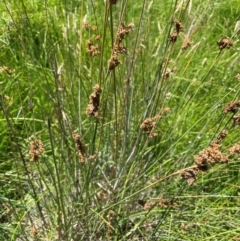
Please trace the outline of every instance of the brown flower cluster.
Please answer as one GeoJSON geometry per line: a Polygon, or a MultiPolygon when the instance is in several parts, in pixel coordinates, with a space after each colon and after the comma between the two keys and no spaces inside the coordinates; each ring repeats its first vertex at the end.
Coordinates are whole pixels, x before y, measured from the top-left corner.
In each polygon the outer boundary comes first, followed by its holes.
{"type": "Polygon", "coordinates": [[[153,130],[155,126],[157,121],[160,117],[161,116],[156,115],[158,116],[156,116],[152,118],[146,118],[140,126],[140,130],[141,128],[148,136],[149,137],[151,138],[158,135],[158,134],[153,132],[153,130]]]}
{"type": "Polygon", "coordinates": [[[114,44],[114,53],[118,54],[116,55],[121,54],[127,54],[127,50],[126,47],[125,47],[121,44],[114,44]]]}
{"type": "Polygon", "coordinates": [[[176,42],[178,35],[179,34],[175,31],[169,36],[168,40],[171,42],[176,42]]]}
{"type": "Polygon", "coordinates": [[[232,117],[233,121],[233,126],[240,125],[240,115],[236,115],[232,117]]]}
{"type": "Polygon", "coordinates": [[[186,180],[189,185],[193,185],[196,181],[196,175],[199,171],[200,170],[196,167],[192,167],[192,168],[187,169],[181,172],[180,175],[182,178],[186,180]]]}
{"type": "Polygon", "coordinates": [[[227,114],[225,113],[231,112],[235,114],[236,112],[240,110],[240,100],[239,100],[235,102],[232,102],[228,103],[224,109],[224,113],[227,114]]]}
{"type": "Polygon", "coordinates": [[[35,140],[30,142],[29,154],[31,158],[30,157],[30,161],[35,162],[33,161],[37,161],[40,155],[44,152],[44,148],[42,143],[41,140],[35,140]]]}
{"type": "Polygon", "coordinates": [[[232,47],[233,45],[233,43],[228,39],[230,38],[225,37],[223,38],[221,38],[217,43],[219,47],[220,51],[221,50],[225,48],[229,48],[228,49],[232,47]]]}
{"type": "Polygon", "coordinates": [[[91,31],[91,30],[95,32],[97,31],[97,26],[95,25],[91,26],[91,25],[84,21],[83,20],[83,24],[82,22],[84,28],[85,28],[86,31],[91,31]]]}
{"type": "Polygon", "coordinates": [[[196,181],[196,177],[197,173],[202,172],[208,171],[210,163],[212,165],[213,165],[217,163],[228,163],[229,160],[227,155],[223,154],[220,149],[221,146],[220,143],[227,135],[227,131],[223,130],[215,140],[209,147],[201,151],[196,155],[194,157],[196,166],[195,164],[194,166],[184,170],[180,173],[181,177],[187,181],[189,185],[193,185],[196,181]]]}
{"type": "Polygon", "coordinates": [[[228,132],[226,130],[222,130],[218,136],[215,140],[214,143],[219,144],[221,143],[224,138],[228,135],[228,132]]]}
{"type": "Polygon", "coordinates": [[[75,144],[75,148],[76,146],[77,151],[76,153],[79,158],[80,158],[81,162],[84,162],[85,160],[85,147],[81,140],[80,135],[75,133],[73,133],[73,136],[72,134],[75,144]]]}
{"type": "Polygon", "coordinates": [[[88,23],[83,21],[83,24],[82,22],[84,29],[85,27],[85,30],[89,31],[90,29],[90,25],[88,23]]]}
{"type": "Polygon", "coordinates": [[[190,38],[186,38],[183,42],[183,43],[181,47],[182,50],[186,50],[191,44],[190,40],[188,39],[190,38]]]}
{"type": "MultiPolygon", "coordinates": [[[[224,113],[226,114],[226,113],[230,112],[234,114],[236,114],[240,109],[240,100],[239,100],[235,102],[232,102],[228,103],[224,109],[224,113]]],[[[240,114],[232,116],[233,124],[233,126],[240,125],[240,114]]]]}
{"type": "Polygon", "coordinates": [[[116,41],[113,47],[112,53],[111,57],[108,62],[108,66],[109,70],[112,70],[116,68],[121,63],[118,59],[118,55],[121,54],[126,54],[127,52],[127,48],[122,45],[122,41],[126,35],[130,34],[129,33],[132,29],[134,25],[133,23],[127,24],[129,25],[124,25],[122,22],[117,31],[116,37],[116,41]]]}
{"type": "Polygon", "coordinates": [[[129,33],[132,29],[135,26],[133,25],[135,24],[131,23],[127,25],[123,25],[125,24],[121,23],[120,26],[117,31],[116,42],[119,45],[121,43],[125,36],[129,34],[129,33]]]}
{"type": "Polygon", "coordinates": [[[183,31],[183,27],[182,23],[176,20],[174,20],[175,25],[175,29],[173,33],[169,36],[168,40],[171,42],[176,42],[178,36],[181,30],[182,31],[183,31]]]}
{"type": "MultiPolygon", "coordinates": [[[[99,50],[99,46],[98,45],[93,43],[93,41],[89,39],[89,40],[86,41],[87,49],[86,47],[86,52],[92,57],[96,56],[100,54],[99,50]]],[[[93,37],[91,37],[95,40],[99,40],[100,38],[100,34],[99,36],[96,32],[97,30],[97,26],[93,25],[94,26],[90,26],[87,22],[82,22],[83,26],[89,33],[89,35],[91,31],[95,32],[93,33],[93,37]]]]}
{"type": "MultiPolygon", "coordinates": [[[[196,181],[196,176],[199,171],[203,172],[208,170],[210,165],[213,165],[217,163],[228,163],[231,158],[230,154],[235,155],[240,154],[240,143],[235,144],[235,145],[230,148],[229,147],[229,151],[228,155],[222,153],[220,149],[222,140],[228,135],[227,131],[223,130],[219,135],[209,146],[209,147],[201,151],[196,155],[194,157],[195,161],[195,165],[184,170],[180,172],[181,177],[187,181],[189,185],[193,185],[196,181]]],[[[240,110],[240,100],[237,101],[228,103],[224,109],[224,113],[228,113],[229,112],[235,114],[240,110]]],[[[233,126],[238,125],[240,125],[240,114],[232,116],[233,122],[233,126]]]]}
{"type": "Polygon", "coordinates": [[[106,224],[107,232],[107,236],[108,240],[112,240],[113,231],[114,231],[112,227],[116,214],[113,210],[109,210],[107,214],[106,220],[107,220],[106,224]]]}
{"type": "Polygon", "coordinates": [[[234,146],[229,149],[230,154],[240,154],[240,143],[235,144],[234,146]]]}
{"type": "Polygon", "coordinates": [[[198,169],[202,171],[206,171],[208,169],[207,165],[210,164],[214,164],[218,162],[223,163],[227,163],[228,161],[228,157],[221,152],[220,149],[221,145],[216,143],[212,143],[209,147],[199,152],[199,154],[194,156],[195,162],[197,165],[198,169]]]}
{"type": "Polygon", "coordinates": [[[173,61],[172,60],[168,60],[164,62],[162,66],[163,77],[166,78],[166,79],[171,77],[177,70],[176,66],[175,66],[173,61]]]}
{"type": "Polygon", "coordinates": [[[93,57],[99,55],[100,53],[98,49],[98,45],[94,45],[92,41],[91,40],[87,40],[87,46],[86,50],[89,55],[93,57]]]}
{"type": "Polygon", "coordinates": [[[148,210],[153,207],[156,206],[156,207],[159,206],[166,209],[170,207],[174,207],[177,206],[177,203],[172,200],[169,201],[169,200],[163,198],[161,199],[160,199],[156,202],[152,201],[148,201],[138,200],[138,204],[142,206],[144,210],[148,210]]]}
{"type": "Polygon", "coordinates": [[[89,99],[89,103],[86,110],[86,114],[88,117],[93,116],[98,117],[99,115],[99,111],[100,97],[101,91],[102,91],[99,84],[96,84],[93,88],[94,92],[90,95],[89,99]]]}
{"type": "Polygon", "coordinates": [[[121,64],[121,61],[118,60],[117,55],[113,54],[115,55],[110,56],[112,57],[108,60],[108,66],[109,70],[113,70],[114,69],[120,64],[121,64]]]}
{"type": "Polygon", "coordinates": [[[175,67],[171,67],[173,68],[167,68],[164,74],[164,77],[167,78],[171,77],[177,70],[177,68],[175,67]]]}

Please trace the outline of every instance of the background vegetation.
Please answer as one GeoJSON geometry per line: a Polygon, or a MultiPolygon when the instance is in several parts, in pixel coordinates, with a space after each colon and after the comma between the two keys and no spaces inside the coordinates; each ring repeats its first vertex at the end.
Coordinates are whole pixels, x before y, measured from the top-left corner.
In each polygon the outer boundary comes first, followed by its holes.
{"type": "Polygon", "coordinates": [[[239,122],[240,59],[239,30],[240,10],[239,0],[200,1],[184,0],[153,1],[147,0],[73,1],[3,0],[0,4],[1,17],[0,24],[0,101],[1,105],[0,120],[0,240],[219,240],[239,240],[240,215],[239,202],[239,122]]]}

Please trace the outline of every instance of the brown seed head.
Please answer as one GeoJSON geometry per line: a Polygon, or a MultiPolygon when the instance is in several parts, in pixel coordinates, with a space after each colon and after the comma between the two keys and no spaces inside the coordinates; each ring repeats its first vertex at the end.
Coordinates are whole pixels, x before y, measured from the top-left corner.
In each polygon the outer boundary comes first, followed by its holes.
{"type": "Polygon", "coordinates": [[[192,168],[185,170],[180,173],[181,177],[187,181],[190,186],[195,184],[196,180],[196,174],[197,174],[199,170],[196,168],[192,168]]]}
{"type": "Polygon", "coordinates": [[[229,48],[228,49],[233,46],[233,43],[228,39],[230,38],[225,37],[221,39],[220,39],[217,43],[219,47],[220,51],[221,50],[225,48],[229,48]]]}
{"type": "Polygon", "coordinates": [[[96,84],[93,88],[94,92],[90,95],[89,99],[89,103],[86,110],[86,113],[88,117],[93,116],[98,117],[99,115],[99,109],[100,99],[100,95],[102,91],[99,84],[96,84]]]}
{"type": "Polygon", "coordinates": [[[87,40],[87,47],[86,49],[87,53],[93,57],[100,54],[99,50],[98,49],[98,45],[93,45],[93,42],[91,40],[87,40]]]}
{"type": "Polygon", "coordinates": [[[77,155],[83,163],[85,160],[85,147],[81,140],[80,135],[76,133],[73,133],[72,136],[75,142],[75,146],[77,151],[77,155]]]}
{"type": "Polygon", "coordinates": [[[224,138],[228,135],[228,132],[226,130],[222,130],[220,134],[218,136],[214,141],[214,143],[219,144],[221,143],[224,138]]]}
{"type": "Polygon", "coordinates": [[[118,60],[117,55],[112,55],[109,61],[108,62],[108,66],[109,70],[113,70],[114,69],[120,64],[122,63],[118,60]]]}
{"type": "Polygon", "coordinates": [[[225,163],[229,162],[228,161],[228,157],[221,152],[220,149],[220,145],[216,143],[212,143],[208,148],[203,150],[199,152],[199,154],[194,156],[195,161],[199,168],[206,166],[206,168],[208,163],[214,164],[218,162],[225,163]]]}
{"type": "Polygon", "coordinates": [[[178,36],[178,32],[176,31],[174,31],[169,37],[168,39],[169,41],[174,43],[175,42],[176,42],[178,36]]]}
{"type": "Polygon", "coordinates": [[[240,154],[240,143],[235,144],[233,147],[232,146],[229,150],[232,155],[233,154],[240,154]]]}
{"type": "Polygon", "coordinates": [[[133,23],[127,24],[129,25],[124,25],[122,22],[117,31],[117,38],[116,36],[117,40],[117,44],[120,44],[124,38],[126,34],[127,36],[128,34],[133,27],[134,25],[133,23]]]}
{"type": "Polygon", "coordinates": [[[44,148],[42,143],[41,140],[35,140],[30,142],[29,154],[31,158],[30,157],[30,161],[35,162],[33,161],[37,161],[40,155],[44,152],[44,148]]]}
{"type": "Polygon", "coordinates": [[[181,31],[183,31],[183,27],[182,23],[177,20],[174,20],[176,31],[178,33],[181,31]]]}
{"type": "Polygon", "coordinates": [[[146,133],[150,138],[158,135],[157,133],[153,133],[153,130],[156,124],[156,122],[159,118],[158,114],[157,116],[156,116],[152,118],[147,118],[144,120],[140,126],[140,130],[141,129],[146,132],[146,133]]]}
{"type": "Polygon", "coordinates": [[[234,116],[233,117],[233,126],[240,125],[240,115],[236,115],[234,116]]]}
{"type": "Polygon", "coordinates": [[[114,44],[113,50],[115,54],[115,55],[122,54],[127,54],[127,51],[126,47],[125,47],[121,44],[114,44]]]}
{"type": "Polygon", "coordinates": [[[240,110],[240,100],[239,100],[235,102],[232,102],[228,103],[224,109],[224,113],[227,114],[225,113],[231,112],[235,114],[236,112],[240,110]]]}
{"type": "Polygon", "coordinates": [[[183,43],[181,48],[182,50],[186,50],[191,44],[190,40],[188,39],[189,38],[185,39],[183,43]]]}
{"type": "Polygon", "coordinates": [[[83,25],[86,31],[87,29],[87,32],[90,28],[90,25],[88,23],[84,22],[83,21],[83,25]]]}

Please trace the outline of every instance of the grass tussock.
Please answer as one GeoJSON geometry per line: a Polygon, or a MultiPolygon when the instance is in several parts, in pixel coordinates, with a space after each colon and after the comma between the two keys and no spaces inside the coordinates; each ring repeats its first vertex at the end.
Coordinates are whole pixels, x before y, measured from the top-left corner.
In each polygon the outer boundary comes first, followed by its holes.
{"type": "Polygon", "coordinates": [[[239,77],[239,4],[234,0],[227,3],[220,1],[167,1],[163,2],[117,0],[95,1],[55,1],[40,3],[26,0],[19,3],[12,1],[1,1],[0,6],[2,17],[0,24],[0,43],[1,51],[0,74],[1,80],[0,107],[0,146],[0,240],[59,240],[66,241],[109,240],[237,240],[239,236],[239,163],[240,145],[238,130],[240,124],[239,77]]]}

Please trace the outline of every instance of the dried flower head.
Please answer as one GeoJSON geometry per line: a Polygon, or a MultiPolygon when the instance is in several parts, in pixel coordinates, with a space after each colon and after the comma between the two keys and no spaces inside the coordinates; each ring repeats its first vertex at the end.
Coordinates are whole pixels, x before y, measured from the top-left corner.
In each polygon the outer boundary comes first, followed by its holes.
{"type": "Polygon", "coordinates": [[[158,135],[157,133],[153,133],[153,130],[156,124],[156,122],[159,118],[159,116],[156,116],[152,118],[146,118],[140,126],[140,130],[141,129],[146,132],[146,133],[150,138],[158,135]]]}
{"type": "Polygon", "coordinates": [[[100,40],[100,35],[95,35],[94,38],[96,40],[100,40]]]}
{"type": "Polygon", "coordinates": [[[236,144],[229,149],[230,153],[233,154],[240,154],[240,143],[238,143],[236,144]]]}
{"type": "Polygon", "coordinates": [[[174,73],[175,71],[176,73],[177,69],[176,67],[172,67],[170,70],[170,68],[166,68],[165,72],[164,73],[164,77],[167,78],[171,77],[174,73]]]}
{"type": "Polygon", "coordinates": [[[86,28],[84,29],[88,31],[90,29],[90,25],[84,21],[83,20],[83,24],[82,22],[84,28],[86,28]]]}
{"type": "Polygon", "coordinates": [[[168,107],[167,107],[163,109],[163,114],[167,114],[166,115],[170,113],[171,111],[172,110],[168,107]]]}
{"type": "Polygon", "coordinates": [[[98,49],[98,45],[93,45],[93,42],[91,40],[87,40],[87,46],[86,50],[89,55],[93,57],[100,54],[99,50],[98,49]]]}
{"type": "Polygon", "coordinates": [[[175,203],[173,199],[169,200],[163,198],[159,200],[158,205],[166,209],[170,207],[174,207],[178,205],[177,204],[176,201],[175,203]]]}
{"type": "Polygon", "coordinates": [[[174,43],[175,42],[176,42],[178,36],[178,32],[176,31],[174,31],[169,37],[168,39],[169,41],[174,43]]]}
{"type": "Polygon", "coordinates": [[[234,116],[233,116],[232,120],[233,118],[233,126],[240,125],[240,115],[236,115],[234,116]]]}
{"type": "Polygon", "coordinates": [[[86,110],[86,113],[88,117],[93,116],[98,117],[99,115],[99,111],[100,97],[101,91],[102,91],[99,84],[96,84],[93,88],[94,92],[90,95],[89,99],[89,103],[86,110]]]}
{"type": "Polygon", "coordinates": [[[166,78],[169,78],[171,75],[171,69],[167,68],[164,74],[165,79],[166,78]]]}
{"type": "Polygon", "coordinates": [[[183,27],[182,23],[177,20],[174,20],[176,32],[179,33],[181,31],[183,31],[183,27]]]}
{"type": "Polygon", "coordinates": [[[126,34],[127,36],[129,32],[130,32],[134,25],[133,23],[127,24],[129,25],[123,25],[125,24],[121,23],[117,31],[116,43],[119,44],[121,43],[125,36],[126,34]]]}
{"type": "Polygon", "coordinates": [[[162,198],[157,201],[155,203],[154,201],[150,201],[138,200],[138,204],[142,206],[144,210],[149,210],[151,208],[159,206],[163,208],[167,208],[177,206],[177,203],[172,200],[169,201],[169,200],[162,198]]]}
{"type": "Polygon", "coordinates": [[[182,45],[181,48],[182,50],[186,50],[191,44],[190,40],[188,38],[184,40],[182,45]]]}
{"type": "Polygon", "coordinates": [[[109,210],[107,214],[107,218],[106,216],[107,222],[106,221],[107,229],[107,234],[108,240],[113,240],[111,239],[114,229],[113,231],[112,224],[114,220],[115,215],[116,216],[115,212],[113,210],[109,210]]]}
{"type": "Polygon", "coordinates": [[[79,158],[80,158],[81,162],[84,162],[85,160],[85,147],[81,140],[80,135],[75,133],[72,134],[75,144],[75,148],[76,146],[77,153],[76,153],[79,158]]]}
{"type": "Polygon", "coordinates": [[[227,163],[228,161],[228,157],[221,152],[220,149],[220,145],[216,143],[212,143],[208,148],[203,150],[199,152],[199,154],[194,156],[195,161],[200,170],[201,170],[202,167],[206,167],[207,169],[207,164],[209,163],[214,164],[218,162],[223,163],[227,163]]]}
{"type": "Polygon", "coordinates": [[[126,54],[127,52],[127,48],[125,47],[121,44],[114,44],[113,50],[116,55],[119,54],[126,54]]]}
{"type": "Polygon", "coordinates": [[[35,162],[33,161],[37,161],[40,155],[44,152],[44,148],[42,143],[41,140],[35,140],[30,142],[29,154],[31,158],[30,157],[30,161],[35,162]]]}
{"type": "MultiPolygon", "coordinates": [[[[208,148],[201,150],[198,154],[194,156],[195,161],[195,165],[187,169],[185,169],[180,173],[181,177],[185,179],[188,183],[189,185],[193,185],[196,181],[196,174],[199,172],[204,172],[208,170],[210,165],[218,163],[228,163],[229,159],[227,155],[223,154],[220,150],[221,145],[219,144],[227,135],[227,131],[223,130],[216,139],[208,148]]],[[[234,152],[234,149],[232,149],[232,152],[234,152]]],[[[240,147],[239,145],[239,149],[240,151],[240,147]]]]}
{"type": "Polygon", "coordinates": [[[190,168],[186,170],[185,170],[180,173],[181,177],[187,181],[190,186],[195,184],[196,180],[196,175],[199,171],[199,169],[197,168],[190,168]]]}
{"type": "Polygon", "coordinates": [[[228,135],[228,132],[226,130],[222,130],[218,136],[214,141],[214,143],[219,144],[221,143],[224,138],[228,135]]]}
{"type": "Polygon", "coordinates": [[[230,40],[229,38],[225,37],[221,39],[217,42],[217,43],[219,47],[220,51],[221,50],[225,48],[229,48],[228,49],[233,46],[233,44],[230,40]]]}
{"type": "Polygon", "coordinates": [[[180,31],[183,31],[183,27],[182,23],[177,20],[174,20],[175,25],[175,29],[173,33],[169,36],[168,40],[173,43],[176,42],[178,35],[180,31]]]}
{"type": "Polygon", "coordinates": [[[97,27],[98,26],[94,25],[91,27],[92,31],[97,31],[97,27]]]}
{"type": "Polygon", "coordinates": [[[150,201],[146,201],[144,205],[143,206],[144,211],[145,210],[149,210],[151,208],[153,208],[151,207],[155,204],[154,203],[150,201]]]}
{"type": "Polygon", "coordinates": [[[108,61],[108,67],[109,71],[113,70],[121,63],[118,59],[118,55],[120,54],[127,53],[127,49],[121,43],[124,38],[124,36],[128,34],[133,27],[134,26],[132,23],[127,25],[125,25],[122,23],[121,23],[117,31],[116,38],[116,40],[113,47],[112,52],[111,58],[108,61]]]}
{"type": "Polygon", "coordinates": [[[235,114],[236,112],[240,110],[240,100],[239,100],[235,102],[232,102],[228,103],[224,109],[224,113],[227,114],[225,113],[231,112],[235,114]]]}
{"type": "Polygon", "coordinates": [[[117,55],[112,55],[109,61],[108,62],[108,69],[111,70],[115,69],[119,64],[120,64],[122,63],[118,60],[117,55]]]}

